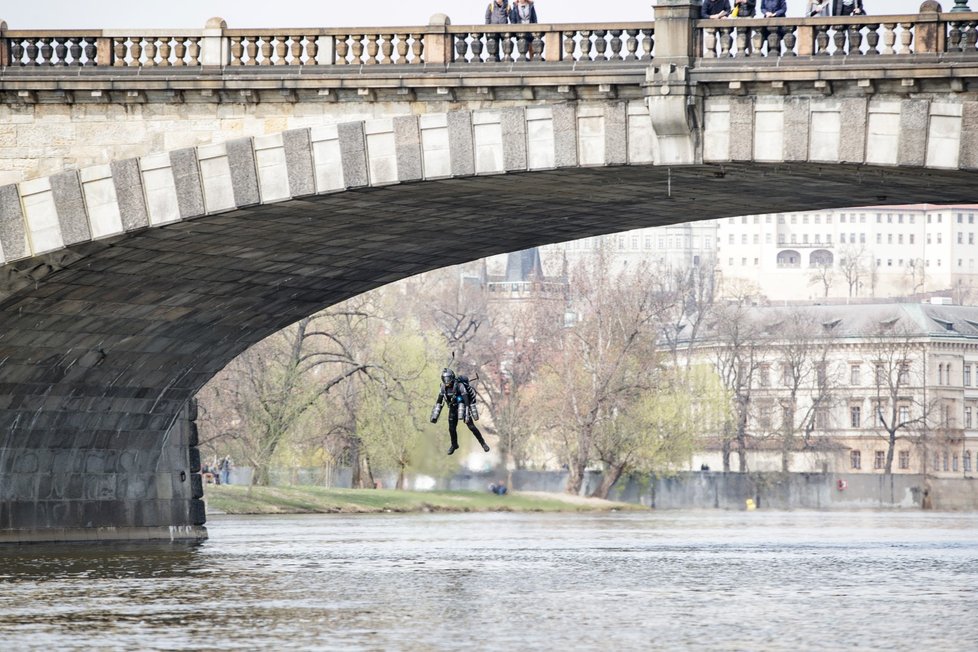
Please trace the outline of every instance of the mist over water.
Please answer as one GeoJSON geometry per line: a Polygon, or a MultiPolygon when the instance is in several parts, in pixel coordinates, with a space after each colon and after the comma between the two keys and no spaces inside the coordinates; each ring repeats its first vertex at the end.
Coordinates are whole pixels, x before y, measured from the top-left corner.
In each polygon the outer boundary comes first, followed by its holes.
{"type": "Polygon", "coordinates": [[[680,649],[743,650],[973,650],[978,648],[978,517],[970,514],[898,513],[767,513],[686,512],[590,515],[491,514],[271,517],[217,517],[208,524],[211,540],[199,545],[44,546],[0,548],[0,649],[227,649],[419,650],[680,649]]]}

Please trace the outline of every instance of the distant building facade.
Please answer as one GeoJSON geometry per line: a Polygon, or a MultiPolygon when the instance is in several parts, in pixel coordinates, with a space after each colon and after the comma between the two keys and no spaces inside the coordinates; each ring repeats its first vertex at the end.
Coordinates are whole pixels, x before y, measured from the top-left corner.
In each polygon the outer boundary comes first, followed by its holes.
{"type": "MultiPolygon", "coordinates": [[[[744,381],[738,395],[745,408],[747,470],[752,471],[781,471],[786,449],[792,472],[883,473],[887,460],[889,427],[897,436],[891,467],[893,474],[928,474],[939,477],[978,477],[978,307],[908,304],[887,304],[750,308],[745,314],[757,346],[737,361],[744,381]],[[799,362],[799,351],[807,351],[807,362],[799,362]],[[791,435],[791,446],[785,447],[786,432],[791,435]]],[[[703,433],[701,450],[691,459],[690,470],[723,470],[723,447],[719,442],[730,434],[703,433]]],[[[713,331],[695,345],[693,356],[697,364],[717,364],[721,348],[731,346],[713,323],[713,331]]],[[[731,453],[731,470],[738,471],[736,443],[731,453]]]]}

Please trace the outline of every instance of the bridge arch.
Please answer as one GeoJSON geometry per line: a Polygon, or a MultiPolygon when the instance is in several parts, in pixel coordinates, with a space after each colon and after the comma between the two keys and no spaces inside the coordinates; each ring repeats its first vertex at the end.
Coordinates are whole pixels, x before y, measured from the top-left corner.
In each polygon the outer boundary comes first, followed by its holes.
{"type": "Polygon", "coordinates": [[[112,537],[199,537],[203,521],[188,401],[210,378],[247,347],[296,320],[359,293],[435,267],[542,244],[648,226],[751,213],[775,213],[819,206],[974,200],[975,172],[955,166],[889,166],[833,161],[794,160],[786,143],[784,160],[725,159],[683,166],[662,166],[653,119],[644,103],[605,101],[393,118],[298,130],[126,160],[0,188],[0,539],[112,537]]]}

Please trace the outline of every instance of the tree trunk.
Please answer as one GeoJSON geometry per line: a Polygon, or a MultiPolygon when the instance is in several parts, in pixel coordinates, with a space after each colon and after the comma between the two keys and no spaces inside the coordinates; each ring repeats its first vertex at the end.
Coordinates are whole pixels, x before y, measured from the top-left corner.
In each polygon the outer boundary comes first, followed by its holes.
{"type": "Polygon", "coordinates": [[[576,462],[570,466],[566,493],[573,495],[579,495],[583,484],[586,463],[576,462]]]}
{"type": "Polygon", "coordinates": [[[723,471],[728,474],[731,470],[731,466],[730,461],[731,455],[730,442],[728,439],[724,439],[722,445],[722,449],[723,471]]]}
{"type": "Polygon", "coordinates": [[[625,465],[623,462],[609,467],[602,476],[602,480],[599,486],[593,493],[591,497],[603,499],[607,499],[608,495],[622,475],[625,465]]]}
{"type": "Polygon", "coordinates": [[[403,491],[405,487],[405,467],[400,465],[399,472],[396,486],[396,490],[403,491]]]}

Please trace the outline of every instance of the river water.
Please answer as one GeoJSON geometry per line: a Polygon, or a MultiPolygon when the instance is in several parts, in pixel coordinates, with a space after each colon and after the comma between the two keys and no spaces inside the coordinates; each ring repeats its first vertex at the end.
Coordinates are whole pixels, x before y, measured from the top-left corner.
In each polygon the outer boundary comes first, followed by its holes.
{"type": "Polygon", "coordinates": [[[447,514],[359,516],[215,517],[208,523],[211,539],[200,545],[77,546],[0,548],[0,650],[135,649],[509,650],[978,650],[978,515],[933,513],[685,512],[677,513],[545,514],[447,514]]]}

